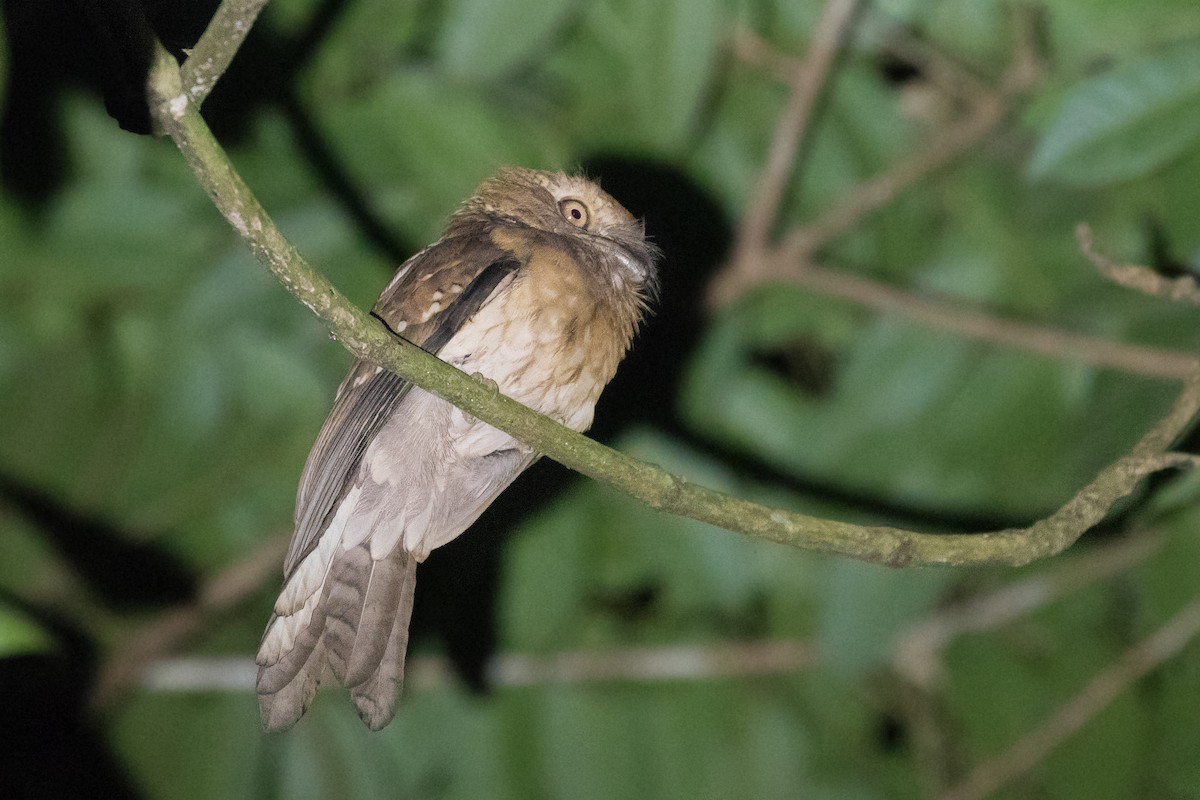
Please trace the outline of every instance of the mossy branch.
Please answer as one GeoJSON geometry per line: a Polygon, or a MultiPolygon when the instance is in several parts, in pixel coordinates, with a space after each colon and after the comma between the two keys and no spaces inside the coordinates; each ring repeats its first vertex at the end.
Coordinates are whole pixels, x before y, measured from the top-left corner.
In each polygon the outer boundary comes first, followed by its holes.
{"type": "MultiPolygon", "coordinates": [[[[1131,493],[1144,476],[1159,469],[1193,464],[1193,457],[1166,452],[1200,409],[1200,375],[1190,376],[1169,413],[1144,436],[1131,453],[1108,467],[1057,512],[1027,528],[974,534],[938,535],[877,526],[861,526],[789,512],[708,489],[606,447],[510,399],[389,332],[366,313],[352,304],[286,240],[233,167],[200,115],[190,87],[173,58],[159,46],[148,81],[151,109],[160,130],[174,140],[196,177],[225,218],[247,242],[257,259],[302,303],[310,309],[351,354],[391,370],[513,436],[567,467],[617,488],[658,510],[691,518],[752,537],[894,566],[919,565],[1022,564],[1061,552],[1106,515],[1113,504],[1131,493]]],[[[237,5],[249,6],[255,14],[262,4],[227,1],[219,15],[237,5]]],[[[244,19],[239,31],[243,36],[253,19],[244,19]]],[[[211,75],[205,85],[210,89],[219,75],[211,75]]],[[[199,44],[193,58],[202,56],[199,44]]]]}

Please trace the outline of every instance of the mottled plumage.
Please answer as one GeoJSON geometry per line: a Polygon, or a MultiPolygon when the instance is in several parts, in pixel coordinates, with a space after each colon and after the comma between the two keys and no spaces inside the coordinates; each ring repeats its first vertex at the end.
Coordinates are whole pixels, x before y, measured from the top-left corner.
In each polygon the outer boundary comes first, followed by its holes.
{"type": "MultiPolygon", "coordinates": [[[[348,687],[362,719],[375,730],[392,720],[402,681],[416,566],[433,549],[460,535],[537,456],[527,446],[387,371],[358,361],[346,378],[306,463],[298,491],[294,534],[284,567],[285,583],[259,650],[258,692],[263,726],[270,731],[288,728],[304,713],[319,684],[330,676],[348,687]]],[[[373,313],[392,330],[461,369],[496,382],[502,392],[578,431],[590,426],[596,400],[628,348],[655,285],[654,249],[645,240],[642,224],[592,182],[560,173],[512,169],[484,182],[453,217],[442,238],[404,263],[382,294],[373,313]]]]}

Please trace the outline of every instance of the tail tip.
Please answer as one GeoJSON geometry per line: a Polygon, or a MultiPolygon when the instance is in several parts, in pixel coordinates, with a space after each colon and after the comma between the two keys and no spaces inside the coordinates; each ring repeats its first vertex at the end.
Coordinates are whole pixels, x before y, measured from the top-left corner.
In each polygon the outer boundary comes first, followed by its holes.
{"type": "Polygon", "coordinates": [[[293,727],[304,714],[307,709],[307,704],[295,704],[284,702],[277,702],[277,697],[273,694],[258,695],[260,724],[265,733],[277,733],[285,731],[293,727]]]}

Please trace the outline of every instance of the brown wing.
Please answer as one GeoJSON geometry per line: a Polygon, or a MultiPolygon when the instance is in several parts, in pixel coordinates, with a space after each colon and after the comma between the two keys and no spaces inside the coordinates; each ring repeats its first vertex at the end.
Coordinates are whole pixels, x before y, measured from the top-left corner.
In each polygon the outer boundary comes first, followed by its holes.
{"type": "MultiPolygon", "coordinates": [[[[513,253],[494,244],[486,235],[457,237],[438,242],[408,260],[382,293],[374,311],[394,332],[435,354],[523,264],[513,253]]],[[[357,361],[339,389],[336,400],[309,455],[300,481],[293,537],[284,566],[285,578],[312,551],[357,472],[363,452],[385,422],[399,409],[412,384],[391,372],[357,361]]]]}

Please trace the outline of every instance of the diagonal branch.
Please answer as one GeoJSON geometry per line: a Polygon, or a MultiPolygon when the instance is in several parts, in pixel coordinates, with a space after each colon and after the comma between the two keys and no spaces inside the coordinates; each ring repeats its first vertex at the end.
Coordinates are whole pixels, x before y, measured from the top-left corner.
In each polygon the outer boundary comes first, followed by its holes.
{"type": "Polygon", "coordinates": [[[1063,597],[1135,566],[1160,552],[1163,546],[1163,537],[1141,534],[1124,538],[1089,550],[1083,555],[1064,562],[1054,571],[1039,573],[986,594],[979,595],[928,616],[899,635],[892,646],[894,669],[908,682],[925,691],[932,691],[944,680],[942,654],[953,641],[965,634],[992,630],[1011,623],[1063,597]]]}
{"type": "Polygon", "coordinates": [[[357,357],[386,368],[524,442],[563,465],[622,490],[652,507],[758,538],[896,566],[927,564],[1023,563],[1060,552],[1105,516],[1111,506],[1134,490],[1143,477],[1157,470],[1192,464],[1190,457],[1165,451],[1200,409],[1200,373],[1190,376],[1170,412],[1145,435],[1133,453],[1112,464],[1054,515],[1027,528],[972,535],[933,535],[879,526],[861,526],[784,511],[708,489],[601,445],[512,400],[377,325],[369,315],[348,302],[324,276],[307,263],[281,233],[232,166],[187,95],[175,60],[159,45],[148,82],[149,104],[161,130],[174,140],[197,179],[226,219],[245,239],[256,257],[298,300],[316,314],[348,351],[357,357]]]}
{"type": "Polygon", "coordinates": [[[902,632],[892,643],[892,667],[901,679],[896,698],[912,735],[914,758],[925,797],[939,797],[966,772],[953,725],[937,695],[945,676],[944,651],[963,634],[996,630],[1061,598],[1131,568],[1162,550],[1163,537],[1141,533],[1088,549],[1083,555],[1057,561],[1056,567],[939,610],[902,632]]]}
{"type": "Polygon", "coordinates": [[[209,579],[194,602],[172,609],[132,632],[120,645],[112,650],[100,669],[92,692],[91,703],[94,710],[103,711],[111,709],[122,696],[137,684],[148,664],[176,651],[186,643],[194,639],[218,618],[227,615],[255,592],[268,576],[277,573],[281,559],[286,552],[289,535],[278,535],[264,541],[250,554],[209,579]]]}
{"type": "Polygon", "coordinates": [[[1133,646],[1114,662],[1093,677],[1088,683],[1041,724],[1016,742],[1007,750],[977,766],[964,782],[943,793],[940,800],[984,800],[1037,765],[1055,748],[1077,732],[1139,679],[1176,654],[1200,635],[1200,599],[1194,599],[1159,629],[1133,646]]]}
{"type": "Polygon", "coordinates": [[[982,93],[965,119],[945,130],[928,145],[884,172],[847,190],[841,201],[817,219],[790,232],[785,238],[782,249],[797,264],[807,263],[815,253],[870,215],[891,203],[897,196],[921,180],[951,164],[999,125],[1011,111],[1015,100],[1032,88],[1042,73],[1036,42],[1035,21],[1030,11],[1017,14],[1016,39],[1012,58],[996,88],[982,93]]]}
{"type": "Polygon", "coordinates": [[[808,127],[809,119],[860,0],[829,0],[813,34],[813,43],[808,57],[803,62],[797,62],[787,105],[777,124],[764,166],[752,192],[739,229],[733,252],[733,262],[752,263],[766,246],[803,136],[808,127]]]}
{"type": "Polygon", "coordinates": [[[817,219],[787,233],[780,249],[788,254],[793,264],[798,264],[856,226],[867,217],[890,204],[897,196],[923,179],[949,165],[973,147],[1002,121],[1009,110],[1011,100],[1005,95],[993,92],[977,103],[966,118],[941,133],[926,146],[882,173],[866,180],[847,190],[843,197],[817,219]]]}
{"type": "MultiPolygon", "coordinates": [[[[816,643],[804,640],[774,639],[577,650],[533,654],[514,652],[493,654],[486,668],[490,687],[525,687],[552,684],[574,684],[600,682],[706,681],[727,678],[791,674],[814,667],[822,661],[816,643]]],[[[157,659],[145,665],[140,677],[142,687],[152,692],[253,691],[258,667],[251,658],[183,656],[157,659]]],[[[406,669],[406,686],[444,687],[453,680],[449,659],[441,655],[409,656],[406,669]]]]}
{"type": "Polygon", "coordinates": [[[182,67],[182,82],[192,102],[199,108],[226,70],[251,29],[258,15],[269,0],[224,0],[217,9],[204,32],[182,67]]]}

